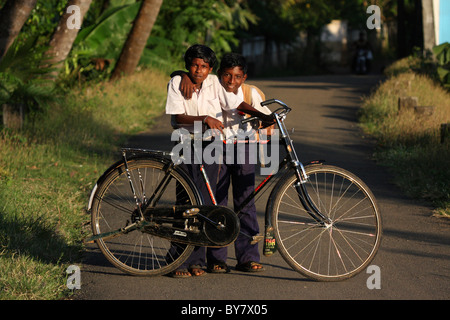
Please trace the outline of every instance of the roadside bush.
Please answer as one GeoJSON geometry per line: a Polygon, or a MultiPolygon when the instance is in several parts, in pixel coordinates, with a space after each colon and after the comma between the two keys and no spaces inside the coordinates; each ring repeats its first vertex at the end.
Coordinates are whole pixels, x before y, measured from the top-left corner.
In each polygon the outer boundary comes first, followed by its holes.
{"type": "Polygon", "coordinates": [[[438,83],[427,75],[414,71],[419,62],[416,57],[410,57],[399,61],[387,69],[388,79],[378,87],[376,91],[364,101],[360,114],[360,122],[363,130],[377,139],[378,145],[375,156],[380,163],[389,167],[394,175],[394,181],[411,197],[432,201],[436,208],[435,213],[450,216],[450,137],[441,141],[441,124],[450,122],[450,94],[438,83]],[[399,112],[398,99],[402,97],[417,97],[419,106],[434,106],[432,114],[420,114],[413,108],[399,112]]]}

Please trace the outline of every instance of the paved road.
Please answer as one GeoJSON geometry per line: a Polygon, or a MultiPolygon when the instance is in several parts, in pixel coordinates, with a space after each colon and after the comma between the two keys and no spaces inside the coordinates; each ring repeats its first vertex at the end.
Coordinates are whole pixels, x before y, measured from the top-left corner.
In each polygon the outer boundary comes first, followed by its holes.
{"type": "MultiPolygon", "coordinates": [[[[292,271],[279,254],[269,258],[263,257],[262,262],[266,268],[266,272],[254,274],[243,273],[235,270],[225,275],[209,274],[205,276],[186,279],[175,279],[163,276],[154,278],[138,278],[125,275],[110,265],[94,246],[88,248],[85,262],[81,267],[81,288],[76,295],[77,300],[110,300],[115,299],[148,300],[298,300],[309,299],[316,300],[337,299],[341,300],[356,299],[370,300],[387,299],[450,299],[450,221],[431,217],[431,207],[407,198],[393,185],[386,169],[377,165],[371,158],[374,143],[361,135],[356,123],[356,114],[363,95],[381,79],[376,76],[350,76],[334,75],[275,79],[248,82],[258,86],[265,92],[267,98],[278,98],[294,108],[287,121],[288,128],[296,128],[293,137],[301,161],[324,158],[329,163],[343,167],[359,176],[370,186],[378,200],[383,217],[384,233],[382,244],[373,264],[380,268],[381,289],[368,289],[367,282],[371,274],[362,273],[351,279],[336,283],[320,283],[311,281],[292,271]]],[[[170,129],[168,120],[164,115],[149,133],[145,133],[130,141],[130,145],[169,150],[171,144],[169,138],[170,129]]],[[[265,196],[257,206],[262,225],[265,196]]],[[[232,248],[229,252],[229,264],[236,265],[232,248]]],[[[187,301],[182,306],[177,305],[174,314],[181,314],[181,308],[189,306],[187,301]]]]}

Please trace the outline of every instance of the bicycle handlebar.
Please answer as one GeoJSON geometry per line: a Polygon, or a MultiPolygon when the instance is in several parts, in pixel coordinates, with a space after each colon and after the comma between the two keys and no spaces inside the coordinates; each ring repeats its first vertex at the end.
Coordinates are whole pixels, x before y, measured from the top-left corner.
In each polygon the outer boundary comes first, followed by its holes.
{"type": "Polygon", "coordinates": [[[269,105],[275,102],[277,100],[273,99],[269,99],[269,100],[262,101],[261,104],[263,106],[269,105]]]}
{"type": "MultiPolygon", "coordinates": [[[[281,105],[281,108],[279,108],[272,112],[272,115],[276,114],[280,114],[283,112],[278,113],[279,110],[283,110],[285,115],[291,111],[291,108],[289,107],[283,102],[279,100],[275,99],[270,99],[262,102],[261,101],[261,106],[266,106],[275,103],[281,105]]],[[[260,120],[260,118],[256,116],[252,116],[254,117],[251,117],[241,120],[241,123],[244,124],[250,122],[254,120],[260,120]]]]}
{"type": "MultiPolygon", "coordinates": [[[[266,106],[271,104],[276,103],[282,106],[282,108],[288,112],[291,111],[291,108],[286,105],[285,103],[280,100],[276,99],[270,99],[262,102],[261,103],[262,106],[266,106]]],[[[279,110],[278,108],[276,111],[279,110]]]]}

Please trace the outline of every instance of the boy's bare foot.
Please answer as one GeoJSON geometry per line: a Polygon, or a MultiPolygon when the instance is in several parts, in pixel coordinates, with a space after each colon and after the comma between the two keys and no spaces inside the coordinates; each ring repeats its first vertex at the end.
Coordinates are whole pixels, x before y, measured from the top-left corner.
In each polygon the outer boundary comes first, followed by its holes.
{"type": "Polygon", "coordinates": [[[204,269],[197,267],[192,267],[190,270],[191,275],[196,276],[201,276],[205,274],[206,273],[204,269]]]}
{"type": "Polygon", "coordinates": [[[264,268],[260,263],[252,261],[245,263],[236,265],[236,270],[247,272],[257,272],[264,271],[264,268]]]}
{"type": "Polygon", "coordinates": [[[186,269],[185,268],[181,268],[171,272],[170,275],[171,277],[176,278],[186,278],[191,277],[191,273],[186,269]]]}
{"type": "Polygon", "coordinates": [[[205,274],[205,270],[200,267],[194,266],[196,267],[191,267],[189,270],[185,268],[181,268],[171,272],[170,276],[174,278],[188,278],[192,276],[201,276],[205,274]]]}
{"type": "Polygon", "coordinates": [[[228,265],[224,262],[221,261],[216,263],[210,264],[208,264],[208,269],[207,267],[208,272],[215,273],[226,273],[230,272],[228,265]]]}

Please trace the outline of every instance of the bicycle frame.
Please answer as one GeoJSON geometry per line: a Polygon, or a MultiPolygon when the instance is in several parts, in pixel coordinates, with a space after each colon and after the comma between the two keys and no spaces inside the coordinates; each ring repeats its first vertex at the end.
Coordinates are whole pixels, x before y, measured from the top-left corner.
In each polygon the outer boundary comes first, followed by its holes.
{"type": "MultiPolygon", "coordinates": [[[[297,178],[297,182],[295,185],[300,201],[310,216],[318,222],[322,224],[328,224],[332,222],[319,211],[312,201],[304,185],[307,181],[308,178],[303,164],[299,160],[292,141],[292,140],[284,123],[285,116],[292,110],[288,106],[281,101],[276,99],[272,99],[262,102],[262,105],[267,105],[276,103],[282,106],[273,112],[277,125],[280,130],[280,140],[284,146],[287,152],[287,156],[278,166],[277,174],[271,174],[266,177],[242,203],[235,213],[239,214],[248,204],[254,198],[269,185],[269,182],[275,177],[280,175],[280,172],[285,172],[292,168],[297,178]]],[[[210,183],[203,169],[203,164],[200,168],[203,178],[206,185],[213,204],[217,206],[217,203],[213,193],[212,194],[210,183]]],[[[271,218],[268,212],[266,212],[265,220],[266,222],[266,227],[270,225],[271,218]]],[[[252,117],[242,120],[242,124],[258,118],[252,117]]],[[[322,161],[313,161],[308,163],[308,164],[324,162],[322,161]]],[[[156,151],[151,151],[151,153],[158,152],[156,151]]],[[[167,155],[171,155],[170,153],[166,153],[167,155]]]]}
{"type": "MultiPolygon", "coordinates": [[[[178,166],[168,158],[173,154],[169,152],[155,150],[134,148],[122,148],[122,159],[121,163],[123,163],[140,218],[141,224],[145,225],[144,212],[146,208],[155,205],[158,201],[166,188],[169,181],[169,173],[178,166]],[[138,173],[141,190],[144,197],[142,202],[137,196],[137,193],[129,172],[127,153],[142,154],[147,154],[165,161],[165,175],[159,183],[154,192],[148,198],[145,194],[144,185],[140,171],[138,173]]],[[[273,103],[277,103],[283,106],[272,113],[281,132],[280,139],[288,154],[279,165],[276,173],[268,175],[242,203],[238,209],[234,212],[238,215],[259,193],[266,189],[270,181],[282,174],[289,173],[292,169],[297,178],[297,182],[295,186],[301,203],[309,215],[320,224],[326,225],[332,222],[319,211],[310,198],[308,193],[304,185],[308,178],[304,166],[299,160],[291,139],[284,123],[285,116],[291,109],[279,100],[272,99],[261,103],[265,105],[273,103]]],[[[204,182],[209,192],[213,205],[217,205],[215,197],[211,190],[211,186],[202,164],[200,168],[204,182]]],[[[271,227],[271,218],[270,213],[266,209],[265,218],[265,229],[271,227]]],[[[94,186],[89,203],[88,210],[90,209],[96,188],[94,186]]],[[[254,120],[255,116],[242,121],[243,123],[254,120]]],[[[312,161],[307,164],[314,164],[324,162],[322,161],[312,161]]],[[[117,231],[122,233],[126,231],[117,231]]],[[[198,190],[194,191],[199,194],[198,190]]]]}
{"type": "MultiPolygon", "coordinates": [[[[308,178],[303,164],[299,160],[287,129],[284,123],[285,116],[292,110],[288,106],[279,100],[271,99],[260,103],[263,105],[268,105],[274,103],[281,105],[283,107],[274,111],[273,114],[277,123],[281,135],[280,140],[285,147],[287,152],[287,156],[279,165],[277,172],[285,172],[292,168],[297,178],[297,182],[295,185],[300,201],[310,216],[318,222],[322,224],[328,224],[330,223],[329,219],[320,212],[311,200],[307,191],[304,185],[307,181],[308,178]],[[281,110],[281,112],[276,113],[281,110]]],[[[254,192],[245,199],[237,211],[237,214],[262,190],[275,175],[271,174],[266,178],[256,187],[254,192]]],[[[271,213],[265,212],[266,229],[270,225],[271,217],[268,215],[271,213]]],[[[242,121],[245,123],[253,120],[256,117],[252,117],[242,121]]],[[[322,161],[313,161],[308,164],[324,162],[322,161]]]]}
{"type": "MultiPolygon", "coordinates": [[[[169,152],[145,149],[122,148],[122,159],[111,166],[98,180],[91,193],[88,209],[91,219],[93,235],[84,240],[85,244],[96,241],[104,256],[115,266],[125,272],[134,275],[160,275],[173,271],[185,261],[195,246],[219,248],[230,245],[239,235],[253,245],[264,239],[262,253],[267,257],[278,251],[286,262],[296,271],[314,280],[335,281],[346,279],[359,273],[372,261],[380,245],[381,229],[381,218],[374,195],[360,178],[344,169],[330,165],[321,165],[323,161],[300,162],[285,123],[286,115],[292,110],[279,100],[265,100],[262,105],[277,103],[282,106],[271,114],[279,129],[280,135],[273,135],[271,150],[278,149],[278,137],[287,153],[277,157],[281,160],[276,166],[272,160],[269,172],[238,207],[233,210],[216,202],[204,167],[200,164],[201,180],[197,184],[177,159],[176,148],[169,152]],[[271,190],[265,209],[265,229],[263,235],[250,235],[241,229],[239,215],[244,213],[247,205],[259,200],[261,194],[270,186],[271,190]],[[169,243],[178,244],[176,250],[181,255],[172,255],[171,249],[164,255],[169,243]],[[201,182],[208,190],[203,196],[199,189],[201,182]],[[128,235],[113,241],[103,241],[123,235],[128,235]],[[213,205],[204,205],[209,197],[213,205]]],[[[187,149],[184,157],[201,156],[200,152],[189,153],[187,149]]],[[[221,156],[220,145],[213,145],[215,151],[221,156]]],[[[253,121],[254,117],[241,122],[253,121]]]]}

